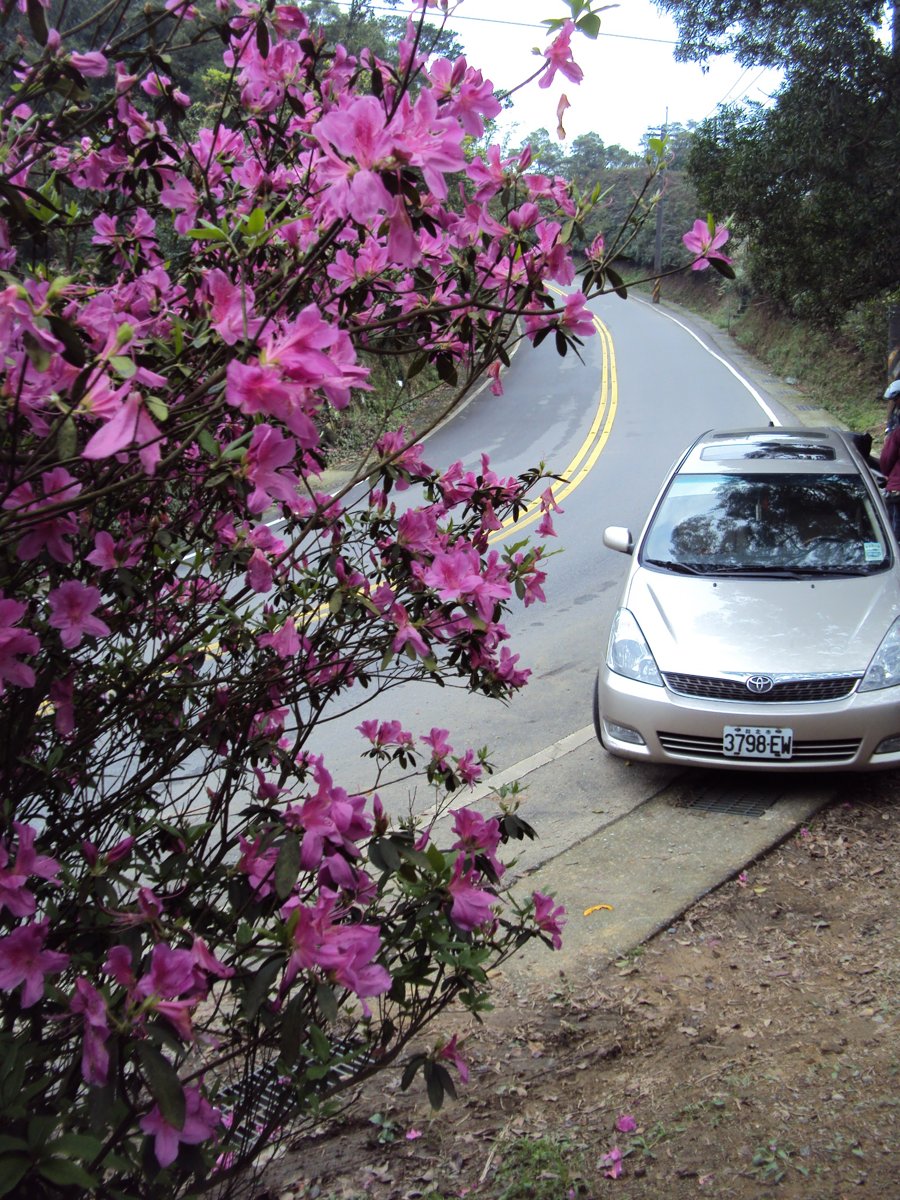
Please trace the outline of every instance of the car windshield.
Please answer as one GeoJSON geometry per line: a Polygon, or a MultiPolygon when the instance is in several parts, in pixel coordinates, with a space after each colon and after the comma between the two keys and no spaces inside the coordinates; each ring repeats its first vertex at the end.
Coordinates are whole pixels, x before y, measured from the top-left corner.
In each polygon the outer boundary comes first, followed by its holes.
{"type": "Polygon", "coordinates": [[[887,538],[864,483],[858,476],[845,474],[685,474],[675,476],[655,514],[640,555],[644,564],[687,574],[860,575],[886,569],[890,562],[887,538]]]}

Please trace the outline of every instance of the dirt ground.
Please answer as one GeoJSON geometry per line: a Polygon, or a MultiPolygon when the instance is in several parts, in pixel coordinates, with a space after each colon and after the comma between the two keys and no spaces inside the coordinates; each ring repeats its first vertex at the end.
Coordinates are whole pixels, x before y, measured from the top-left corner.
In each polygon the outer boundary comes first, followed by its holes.
{"type": "Polygon", "coordinates": [[[694,1200],[697,1196],[791,1200],[896,1200],[900,1195],[897,1125],[898,1040],[897,873],[899,777],[895,774],[863,778],[791,839],[690,909],[676,924],[625,958],[598,968],[565,959],[551,990],[497,978],[494,1010],[480,1027],[463,1014],[455,1019],[471,1069],[470,1083],[438,1113],[431,1113],[420,1084],[402,1094],[394,1072],[377,1078],[337,1127],[296,1147],[271,1167],[257,1196],[283,1200],[418,1200],[456,1197],[559,1200],[613,1196],[626,1200],[694,1200]]]}

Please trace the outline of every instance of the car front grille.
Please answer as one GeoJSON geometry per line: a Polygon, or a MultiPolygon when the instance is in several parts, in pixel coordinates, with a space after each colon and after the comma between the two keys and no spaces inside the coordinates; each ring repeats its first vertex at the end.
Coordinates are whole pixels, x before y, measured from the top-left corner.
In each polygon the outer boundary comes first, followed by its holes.
{"type": "Polygon", "coordinates": [[[659,741],[666,752],[676,756],[681,756],[731,764],[742,761],[755,764],[762,762],[791,764],[801,762],[807,765],[816,764],[826,765],[852,761],[861,746],[861,739],[838,739],[826,741],[794,741],[791,758],[782,760],[740,759],[724,755],[722,738],[681,735],[670,732],[658,732],[659,741]]]}
{"type": "Polygon", "coordinates": [[[784,703],[824,701],[842,698],[851,694],[858,683],[858,677],[839,677],[796,679],[775,682],[770,691],[759,694],[749,691],[745,683],[740,680],[672,673],[664,673],[663,678],[667,688],[675,694],[697,698],[760,703],[784,703]]]}

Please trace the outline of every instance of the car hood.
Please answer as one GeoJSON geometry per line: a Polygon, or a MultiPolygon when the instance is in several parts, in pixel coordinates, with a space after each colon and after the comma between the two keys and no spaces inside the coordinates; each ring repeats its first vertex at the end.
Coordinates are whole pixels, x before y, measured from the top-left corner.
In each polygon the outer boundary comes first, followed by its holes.
{"type": "Polygon", "coordinates": [[[697,579],[637,567],[627,586],[623,603],[636,617],[661,671],[708,675],[739,673],[791,674],[864,673],[894,619],[900,614],[900,598],[894,573],[832,580],[734,579],[697,579]]]}

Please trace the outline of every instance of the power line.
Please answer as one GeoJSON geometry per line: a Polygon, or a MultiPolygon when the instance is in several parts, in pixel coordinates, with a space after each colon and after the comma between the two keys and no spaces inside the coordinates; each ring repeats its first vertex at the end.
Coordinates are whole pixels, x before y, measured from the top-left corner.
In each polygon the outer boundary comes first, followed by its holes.
{"type": "MultiPolygon", "coordinates": [[[[706,115],[706,120],[722,106],[739,86],[744,78],[749,72],[751,68],[745,68],[734,84],[730,87],[723,97],[714,105],[706,115]]],[[[745,98],[751,89],[765,72],[767,68],[763,67],[757,73],[751,81],[746,85],[741,94],[737,99],[736,103],[745,98]]]]}
{"type": "MultiPolygon", "coordinates": [[[[496,18],[477,17],[453,13],[447,16],[448,24],[454,22],[464,22],[527,29],[532,29],[546,33],[547,28],[539,23],[496,18]]],[[[675,47],[677,42],[670,39],[649,37],[644,35],[605,32],[601,30],[597,36],[610,39],[629,40],[675,47]]],[[[371,12],[398,17],[402,15],[395,9],[378,6],[373,6],[371,12]]],[[[333,0],[337,7],[349,7],[351,0],[333,0]]]]}

